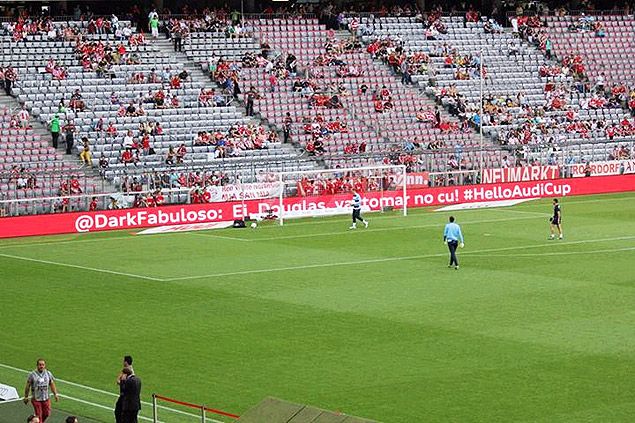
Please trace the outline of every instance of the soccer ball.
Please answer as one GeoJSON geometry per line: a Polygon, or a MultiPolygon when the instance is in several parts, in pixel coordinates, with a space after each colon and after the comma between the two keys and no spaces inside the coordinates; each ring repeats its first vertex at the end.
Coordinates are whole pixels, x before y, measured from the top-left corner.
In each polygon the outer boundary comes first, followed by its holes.
{"type": "Polygon", "coordinates": [[[257,224],[256,222],[252,222],[250,226],[253,230],[254,229],[257,228],[257,224]]]}

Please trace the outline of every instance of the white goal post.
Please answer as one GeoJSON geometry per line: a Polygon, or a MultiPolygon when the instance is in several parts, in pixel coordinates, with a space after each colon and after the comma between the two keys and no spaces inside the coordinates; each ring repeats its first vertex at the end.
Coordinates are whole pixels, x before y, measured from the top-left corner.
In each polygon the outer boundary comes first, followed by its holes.
{"type": "Polygon", "coordinates": [[[405,165],[379,165],[373,166],[295,171],[278,173],[278,180],[282,188],[278,200],[278,219],[281,226],[285,219],[296,217],[316,217],[350,213],[351,209],[352,189],[356,189],[362,197],[363,201],[362,211],[383,211],[387,208],[402,208],[404,216],[407,216],[407,181],[405,165]]]}

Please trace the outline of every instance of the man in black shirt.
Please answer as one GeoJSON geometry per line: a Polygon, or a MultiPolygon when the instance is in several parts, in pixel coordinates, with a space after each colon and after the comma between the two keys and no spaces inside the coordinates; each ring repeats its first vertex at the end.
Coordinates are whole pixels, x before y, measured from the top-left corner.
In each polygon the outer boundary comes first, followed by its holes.
{"type": "Polygon", "coordinates": [[[249,90],[245,95],[246,99],[246,115],[249,116],[253,116],[254,112],[254,100],[259,98],[259,95],[255,87],[251,86],[249,90]]]}
{"type": "Polygon", "coordinates": [[[141,408],[140,394],[141,390],[141,380],[134,374],[130,368],[125,368],[121,371],[126,375],[126,379],[121,384],[121,392],[120,396],[121,400],[121,423],[138,423],[138,414],[141,408]]]}
{"type": "Polygon", "coordinates": [[[557,199],[553,199],[553,216],[549,219],[550,223],[550,240],[555,239],[555,232],[558,231],[559,239],[563,239],[562,229],[561,222],[561,211],[560,206],[557,199]]]}
{"type": "Polygon", "coordinates": [[[283,127],[284,143],[288,143],[290,139],[290,133],[293,120],[289,112],[287,112],[283,122],[283,127]]]}

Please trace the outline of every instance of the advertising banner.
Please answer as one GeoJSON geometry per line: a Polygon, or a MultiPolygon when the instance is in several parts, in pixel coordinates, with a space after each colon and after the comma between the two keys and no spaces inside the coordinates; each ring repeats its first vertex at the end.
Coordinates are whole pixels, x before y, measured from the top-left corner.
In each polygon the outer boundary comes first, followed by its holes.
{"type": "Polygon", "coordinates": [[[497,168],[493,169],[482,169],[482,175],[481,182],[485,184],[492,183],[525,182],[529,181],[548,180],[559,178],[559,170],[557,166],[526,166],[522,167],[497,168]]]}
{"type": "MultiPolygon", "coordinates": [[[[613,161],[591,162],[589,165],[591,172],[591,176],[603,176],[627,174],[635,174],[635,159],[631,159],[629,160],[617,160],[613,161]]],[[[584,177],[586,172],[586,164],[574,164],[569,166],[572,177],[584,177]]]]}
{"type": "MultiPolygon", "coordinates": [[[[169,225],[183,225],[210,222],[231,221],[249,216],[265,215],[270,212],[279,216],[281,211],[278,198],[267,199],[166,206],[165,207],[65,213],[0,218],[0,238],[23,236],[89,232],[120,229],[133,229],[169,225]]],[[[465,203],[539,198],[635,191],[635,175],[621,175],[584,178],[576,178],[512,183],[469,185],[464,186],[410,189],[406,199],[408,207],[441,206],[465,203]]],[[[350,193],[308,197],[291,197],[283,199],[284,217],[315,216],[350,212],[350,193]]],[[[363,193],[363,210],[377,211],[387,207],[399,209],[404,205],[401,190],[363,193]]]]}
{"type": "Polygon", "coordinates": [[[282,191],[282,184],[279,182],[262,182],[258,183],[233,184],[222,186],[211,186],[206,189],[210,194],[212,202],[231,201],[246,199],[257,199],[278,197],[282,191]]]}

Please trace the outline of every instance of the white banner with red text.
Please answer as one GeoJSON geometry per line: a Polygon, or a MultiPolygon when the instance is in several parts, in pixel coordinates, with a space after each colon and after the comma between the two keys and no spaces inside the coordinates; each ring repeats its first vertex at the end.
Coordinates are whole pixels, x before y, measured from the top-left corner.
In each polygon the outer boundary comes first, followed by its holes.
{"type": "Polygon", "coordinates": [[[630,159],[628,160],[617,160],[611,161],[591,162],[588,164],[575,164],[569,165],[570,172],[572,177],[585,177],[587,172],[587,165],[590,170],[590,176],[603,176],[629,174],[635,174],[635,159],[630,159]]]}
{"type": "MultiPolygon", "coordinates": [[[[180,225],[210,222],[231,221],[249,216],[265,215],[271,210],[276,216],[280,214],[279,199],[264,199],[227,202],[167,206],[156,208],[132,209],[25,216],[0,218],[0,238],[24,236],[143,228],[168,225],[180,225]]],[[[408,207],[434,206],[478,202],[594,194],[635,191],[635,175],[630,175],[608,176],[497,184],[468,185],[464,186],[410,189],[406,199],[408,207]]],[[[340,194],[308,197],[288,197],[283,200],[284,216],[312,216],[350,212],[350,194],[340,194]]],[[[402,192],[397,191],[363,193],[363,210],[377,211],[387,207],[403,208],[402,192]]]]}

